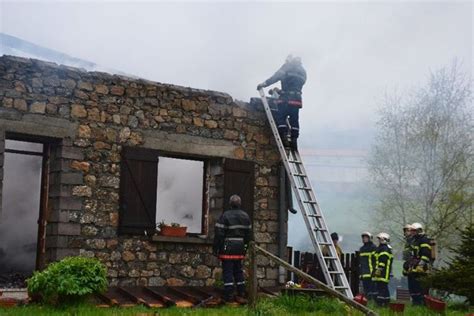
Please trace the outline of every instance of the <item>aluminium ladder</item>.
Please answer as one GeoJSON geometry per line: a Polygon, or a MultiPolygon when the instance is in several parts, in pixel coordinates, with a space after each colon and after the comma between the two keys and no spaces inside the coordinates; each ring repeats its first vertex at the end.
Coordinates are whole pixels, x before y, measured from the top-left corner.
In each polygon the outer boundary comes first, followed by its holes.
{"type": "Polygon", "coordinates": [[[269,121],[281,157],[286,171],[297,200],[317,256],[327,284],[330,287],[340,292],[352,300],[353,295],[349,284],[336,251],[336,248],[331,239],[329,231],[318,203],[310,181],[305,170],[302,160],[297,150],[289,149],[288,153],[283,144],[277,128],[266,97],[262,88],[259,91],[267,117],[269,121]],[[328,250],[323,253],[323,247],[328,250]]]}

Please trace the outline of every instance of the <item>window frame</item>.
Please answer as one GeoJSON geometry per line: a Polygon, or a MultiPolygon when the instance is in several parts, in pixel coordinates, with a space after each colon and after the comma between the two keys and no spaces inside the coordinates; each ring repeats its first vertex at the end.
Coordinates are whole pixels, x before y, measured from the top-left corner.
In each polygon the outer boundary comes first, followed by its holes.
{"type": "MultiPolygon", "coordinates": [[[[126,159],[124,155],[125,151],[129,153],[134,151],[147,150],[151,155],[156,155],[157,161],[156,187],[155,187],[154,192],[156,192],[156,204],[158,204],[158,178],[160,170],[159,159],[162,157],[187,160],[199,161],[203,161],[203,179],[201,203],[202,207],[201,218],[201,233],[191,233],[187,232],[185,239],[187,238],[206,237],[207,239],[209,232],[208,222],[209,214],[209,197],[210,163],[211,157],[199,155],[165,151],[157,149],[141,147],[125,146],[122,149],[122,159],[126,159]]],[[[137,232],[135,233],[129,232],[122,232],[121,235],[141,235],[137,232]]],[[[159,223],[156,219],[158,211],[155,204],[155,226],[159,223]]],[[[120,209],[122,206],[123,192],[120,190],[120,209]]],[[[122,183],[123,177],[122,170],[121,169],[120,180],[122,183]]],[[[166,239],[166,236],[160,236],[160,239],[166,239]]],[[[118,229],[120,230],[120,223],[118,229]]]]}
{"type": "MultiPolygon", "coordinates": [[[[165,151],[157,150],[158,156],[158,178],[159,172],[159,160],[161,157],[166,158],[186,160],[197,161],[203,162],[203,183],[202,187],[201,208],[201,233],[191,233],[187,232],[186,236],[192,237],[203,236],[207,236],[208,234],[207,220],[209,212],[208,205],[209,203],[207,202],[209,197],[208,192],[209,191],[205,189],[209,186],[209,183],[207,175],[209,171],[209,162],[210,158],[202,156],[194,155],[189,155],[181,153],[172,153],[165,151]]],[[[156,210],[155,219],[158,212],[158,210],[156,210]]],[[[158,193],[157,196],[157,203],[159,203],[158,198],[158,193]]],[[[157,191],[158,189],[158,179],[157,181],[157,191]]]]}

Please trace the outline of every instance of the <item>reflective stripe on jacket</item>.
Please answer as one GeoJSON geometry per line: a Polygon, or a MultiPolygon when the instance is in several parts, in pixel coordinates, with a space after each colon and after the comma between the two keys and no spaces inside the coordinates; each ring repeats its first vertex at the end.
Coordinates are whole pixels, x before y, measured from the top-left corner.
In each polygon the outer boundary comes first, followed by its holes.
{"type": "Polygon", "coordinates": [[[412,245],[413,253],[415,259],[425,261],[426,263],[430,263],[431,261],[431,249],[432,249],[430,240],[427,236],[423,234],[424,235],[418,235],[414,237],[412,245]]]}
{"type": "Polygon", "coordinates": [[[371,279],[375,264],[375,251],[377,247],[376,247],[374,243],[370,241],[370,242],[366,243],[360,248],[359,253],[359,265],[360,279],[371,279]]]}
{"type": "Polygon", "coordinates": [[[226,211],[220,216],[215,225],[213,251],[219,258],[228,260],[233,259],[239,259],[234,256],[241,256],[242,259],[245,253],[245,249],[251,239],[251,223],[249,215],[245,211],[238,209],[232,209],[226,211]],[[225,247],[226,241],[232,241],[234,242],[231,247],[225,247]],[[234,243],[240,241],[241,247],[239,247],[234,243]],[[230,251],[224,248],[232,249],[230,251]]]}
{"type": "Polygon", "coordinates": [[[381,270],[380,276],[373,276],[372,280],[382,282],[388,283],[390,278],[390,273],[391,273],[393,257],[391,247],[386,244],[382,244],[377,247],[375,254],[375,270],[381,270]]]}

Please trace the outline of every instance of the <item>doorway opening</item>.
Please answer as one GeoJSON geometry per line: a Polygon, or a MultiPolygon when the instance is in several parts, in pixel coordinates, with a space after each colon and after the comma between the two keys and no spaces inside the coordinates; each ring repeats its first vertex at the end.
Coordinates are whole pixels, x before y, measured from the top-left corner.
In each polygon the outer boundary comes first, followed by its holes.
{"type": "Polygon", "coordinates": [[[5,143],[5,149],[3,169],[4,173],[2,193],[2,210],[0,214],[0,288],[22,288],[26,287],[25,281],[35,269],[40,269],[44,259],[46,215],[47,206],[49,165],[48,160],[50,149],[50,144],[46,142],[17,136],[7,136],[5,143]]]}

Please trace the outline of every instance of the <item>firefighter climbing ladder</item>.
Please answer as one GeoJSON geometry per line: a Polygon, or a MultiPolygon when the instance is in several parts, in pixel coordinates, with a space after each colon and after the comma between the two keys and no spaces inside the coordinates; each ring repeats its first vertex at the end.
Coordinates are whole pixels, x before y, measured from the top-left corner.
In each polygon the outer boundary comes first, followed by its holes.
{"type": "Polygon", "coordinates": [[[329,231],[318,203],[310,181],[305,170],[302,160],[297,150],[289,150],[288,153],[284,147],[263,89],[259,91],[264,107],[267,116],[289,179],[297,200],[313,245],[326,281],[329,287],[339,291],[350,299],[354,298],[352,292],[337,254],[336,249],[331,239],[329,231]],[[326,246],[329,251],[323,254],[322,248],[326,246]]]}

